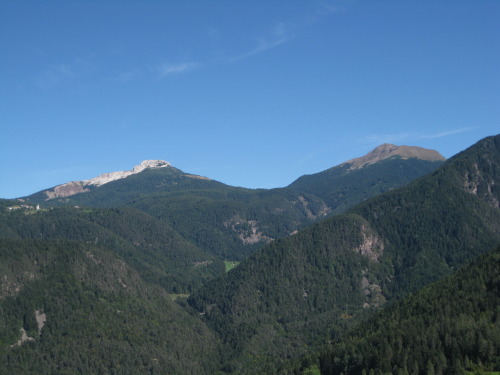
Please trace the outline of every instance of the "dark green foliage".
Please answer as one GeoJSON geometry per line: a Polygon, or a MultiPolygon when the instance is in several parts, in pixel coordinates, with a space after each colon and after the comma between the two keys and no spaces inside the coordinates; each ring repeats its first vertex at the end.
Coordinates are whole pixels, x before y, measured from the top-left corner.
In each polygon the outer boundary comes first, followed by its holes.
{"type": "Polygon", "coordinates": [[[491,371],[500,369],[500,247],[497,250],[479,258],[477,261],[443,280],[429,286],[399,303],[390,307],[377,316],[365,322],[341,339],[332,343],[319,360],[322,374],[361,374],[365,371],[420,374],[438,373],[443,374],[464,374],[468,371],[477,370],[491,371]]]}
{"type": "Polygon", "coordinates": [[[57,208],[46,211],[30,212],[19,210],[11,212],[3,211],[0,215],[0,238],[62,239],[94,244],[108,248],[136,269],[145,280],[162,285],[168,291],[174,293],[186,293],[198,288],[207,280],[225,271],[224,264],[221,260],[204,252],[181,237],[166,224],[142,212],[128,208],[118,209],[97,209],[57,208]]]}
{"type": "Polygon", "coordinates": [[[287,188],[266,190],[262,189],[256,190],[232,187],[219,182],[187,174],[173,167],[146,170],[140,173],[96,187],[87,186],[88,192],[46,201],[47,195],[41,192],[26,198],[28,202],[51,206],[70,205],[101,207],[113,207],[130,206],[140,209],[165,222],[187,239],[212,254],[224,258],[241,260],[270,241],[287,236],[332,212],[338,213],[369,197],[402,185],[436,168],[440,164],[415,159],[403,160],[398,158],[380,162],[355,171],[347,172],[343,166],[335,167],[327,171],[314,175],[302,177],[287,188]]]}
{"type": "Polygon", "coordinates": [[[293,192],[282,189],[260,190],[227,187],[223,189],[211,190],[207,189],[180,191],[172,193],[159,193],[144,197],[131,203],[132,206],[142,210],[166,222],[185,237],[213,254],[226,258],[238,260],[245,258],[252,252],[273,239],[285,237],[314,220],[326,216],[327,209],[323,202],[313,196],[293,192]]]}
{"type": "MultiPolygon", "coordinates": [[[[274,374],[278,372],[312,374],[325,373],[380,374],[460,374],[467,370],[486,370],[498,367],[499,251],[455,276],[406,300],[407,295],[453,272],[500,242],[500,136],[488,138],[453,158],[436,171],[402,188],[368,200],[343,214],[314,224],[292,236],[287,235],[327,214],[323,200],[292,189],[254,190],[235,188],[187,175],[173,168],[149,170],[77,195],[48,203],[97,206],[102,208],[62,208],[37,211],[31,209],[7,210],[12,202],[0,200],[0,373],[194,373],[274,374]],[[225,273],[221,255],[238,261],[252,251],[257,251],[232,271],[225,273]],[[47,313],[47,323],[39,335],[35,311],[47,313]],[[192,295],[176,305],[165,292],[192,295]],[[21,337],[20,327],[35,340],[11,347],[21,337]],[[374,312],[380,310],[387,300],[390,308],[371,321],[374,312]],[[325,345],[329,348],[320,358],[315,353],[325,345]],[[344,334],[362,322],[358,333],[344,334]],[[216,273],[222,277],[208,282],[216,273]]],[[[388,187],[383,180],[371,188],[388,187]]],[[[364,181],[377,177],[373,169],[364,181]]],[[[31,196],[31,203],[46,198],[31,196]]],[[[384,162],[389,164],[403,162],[397,159],[384,162]]]]}
{"type": "Polygon", "coordinates": [[[488,138],[446,162],[443,166],[431,175],[410,184],[404,188],[381,195],[358,206],[351,211],[364,217],[384,239],[385,245],[384,257],[390,261],[394,268],[394,273],[391,277],[391,282],[384,283],[385,292],[396,295],[414,291],[456,269],[469,260],[496,245],[500,239],[500,212],[499,207],[500,191],[494,187],[500,183],[500,136],[488,138]]]}
{"type": "Polygon", "coordinates": [[[31,240],[0,240],[0,263],[2,267],[2,292],[0,302],[0,374],[45,374],[88,373],[119,374],[162,374],[166,373],[187,374],[209,374],[218,356],[216,339],[198,320],[190,316],[171,300],[162,289],[145,284],[136,273],[121,260],[95,245],[63,241],[31,240]],[[24,328],[28,336],[34,339],[19,346],[13,346],[21,336],[20,328],[24,328]],[[45,314],[46,324],[40,329],[35,319],[35,311],[45,314]]]}
{"type": "Polygon", "coordinates": [[[330,207],[335,214],[341,213],[353,206],[365,200],[389,190],[402,186],[437,169],[444,162],[440,161],[433,162],[415,158],[405,159],[397,156],[357,169],[350,170],[350,164],[343,164],[315,174],[302,176],[287,187],[295,190],[310,193],[324,200],[330,207]]]}
{"type": "Polygon", "coordinates": [[[208,181],[191,178],[178,169],[170,167],[155,169],[147,169],[140,173],[131,175],[126,178],[117,180],[98,187],[92,185],[86,186],[86,189],[91,190],[86,193],[52,199],[47,202],[47,196],[44,191],[37,193],[25,198],[25,199],[30,202],[54,206],[59,205],[78,205],[87,206],[110,207],[122,206],[135,199],[142,196],[159,191],[172,191],[189,188],[196,188],[207,185],[214,186],[223,185],[215,181],[208,181]]]}
{"type": "Polygon", "coordinates": [[[17,205],[21,204],[20,203],[18,200],[8,199],[1,199],[0,197],[0,210],[5,210],[9,207],[17,205]]]}
{"type": "Polygon", "coordinates": [[[325,216],[328,210],[323,201],[309,194],[299,193],[285,189],[257,190],[232,187],[219,182],[187,174],[172,167],[147,170],[140,173],[96,187],[90,187],[90,191],[62,198],[57,198],[46,201],[46,194],[41,192],[26,198],[28,202],[51,206],[71,205],[99,207],[116,207],[131,206],[144,211],[166,223],[194,244],[216,256],[238,260],[243,258],[272,239],[284,237],[317,219],[325,216]]]}
{"type": "MultiPolygon", "coordinates": [[[[500,183],[498,168],[500,161],[499,136],[486,139],[448,162],[435,172],[405,187],[374,198],[356,207],[345,214],[325,220],[289,238],[268,245],[226,275],[212,282],[189,298],[189,303],[205,315],[208,324],[217,331],[234,351],[228,368],[233,372],[250,373],[274,373],[278,364],[305,351],[307,347],[321,344],[343,332],[348,324],[357,322],[372,310],[361,306],[378,307],[386,300],[393,301],[447,275],[500,242],[500,215],[498,190],[491,188],[500,183]],[[465,183],[471,179],[475,182],[472,187],[465,183]]],[[[383,372],[391,372],[393,368],[383,365],[383,372]]]]}
{"type": "Polygon", "coordinates": [[[376,233],[372,233],[367,222],[353,214],[333,218],[291,237],[277,241],[259,251],[226,275],[212,282],[189,298],[190,305],[203,312],[209,325],[218,332],[231,349],[227,366],[233,371],[241,373],[263,373],[284,360],[301,354],[310,347],[327,342],[365,315],[363,305],[368,299],[360,288],[363,272],[373,262],[357,252],[366,237],[376,233]]]}

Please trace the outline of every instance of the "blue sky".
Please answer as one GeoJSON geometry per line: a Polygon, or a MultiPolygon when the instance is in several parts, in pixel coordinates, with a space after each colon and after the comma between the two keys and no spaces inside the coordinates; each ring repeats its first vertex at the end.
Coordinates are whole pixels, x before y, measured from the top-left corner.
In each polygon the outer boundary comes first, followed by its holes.
{"type": "Polygon", "coordinates": [[[53,1],[3,0],[0,4],[0,112],[2,143],[0,154],[0,198],[19,197],[72,180],[88,179],[106,172],[130,169],[145,159],[164,159],[186,172],[203,175],[231,185],[258,188],[282,187],[304,174],[316,173],[352,158],[362,156],[383,142],[434,148],[448,158],[486,136],[499,133],[500,97],[500,1],[375,1],[371,0],[209,1],[53,1]]]}

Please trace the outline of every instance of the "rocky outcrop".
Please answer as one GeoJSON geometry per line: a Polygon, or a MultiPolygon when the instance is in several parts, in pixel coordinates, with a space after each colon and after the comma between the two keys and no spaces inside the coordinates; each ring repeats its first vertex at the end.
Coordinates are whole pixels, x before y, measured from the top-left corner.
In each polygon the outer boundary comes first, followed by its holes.
{"type": "Polygon", "coordinates": [[[352,250],[356,252],[367,257],[374,262],[378,262],[379,257],[383,254],[384,248],[384,243],[382,239],[365,225],[361,225],[361,229],[362,241],[358,247],[352,250]]]}
{"type": "Polygon", "coordinates": [[[326,216],[330,213],[331,209],[327,206],[324,204],[322,204],[318,211],[319,212],[314,213],[311,210],[309,206],[310,205],[309,201],[306,200],[304,196],[300,195],[298,198],[298,200],[302,206],[306,215],[308,219],[313,220],[317,219],[319,217],[324,217],[326,216]]]}
{"type": "Polygon", "coordinates": [[[80,193],[87,192],[90,190],[86,186],[85,181],[75,181],[56,186],[53,190],[44,191],[47,196],[47,200],[56,198],[61,197],[66,197],[80,193]]]}
{"type": "MultiPolygon", "coordinates": [[[[41,310],[36,310],[35,313],[35,318],[37,323],[38,329],[38,336],[40,336],[42,332],[43,327],[45,326],[46,320],[46,314],[41,310]]],[[[35,338],[28,336],[28,335],[24,327],[21,327],[20,330],[21,337],[20,338],[15,344],[9,346],[11,347],[11,348],[22,345],[26,342],[33,341],[35,341],[35,338]]]]}
{"type": "Polygon", "coordinates": [[[257,220],[245,220],[239,217],[240,216],[236,216],[231,219],[223,223],[227,229],[230,229],[238,234],[238,237],[243,244],[248,245],[254,244],[262,241],[269,244],[273,239],[263,234],[263,232],[259,230],[257,220]]]}
{"type": "Polygon", "coordinates": [[[139,173],[148,168],[162,168],[171,166],[171,164],[162,160],[145,160],[131,170],[127,171],[118,171],[109,173],[105,173],[88,180],[78,181],[74,181],[59,185],[50,190],[45,191],[47,201],[48,200],[56,198],[72,196],[73,195],[90,191],[90,187],[98,187],[113,181],[125,178],[131,175],[139,173]]]}
{"type": "Polygon", "coordinates": [[[158,168],[167,167],[171,164],[162,160],[145,160],[131,170],[127,171],[120,171],[108,173],[103,174],[89,180],[84,181],[87,185],[91,185],[100,186],[110,182],[130,176],[130,175],[139,173],[148,168],[158,168]]]}
{"type": "Polygon", "coordinates": [[[368,269],[364,269],[362,272],[361,285],[361,289],[365,297],[365,301],[363,304],[363,308],[371,308],[375,307],[376,308],[381,306],[387,302],[386,298],[383,294],[380,285],[376,284],[375,282],[371,282],[368,277],[368,269]]]}
{"type": "MultiPolygon", "coordinates": [[[[498,181],[495,181],[494,177],[481,171],[477,163],[473,163],[471,170],[466,171],[464,178],[464,187],[467,192],[478,196],[494,208],[500,208],[498,181]]],[[[494,166],[490,166],[490,168],[494,168],[494,166]]]]}
{"type": "Polygon", "coordinates": [[[45,313],[41,310],[35,310],[35,318],[37,323],[38,329],[38,334],[41,335],[42,330],[45,325],[47,318],[45,313]]]}
{"type": "Polygon", "coordinates": [[[382,160],[397,156],[403,159],[415,158],[428,161],[444,161],[445,159],[438,151],[412,146],[398,146],[391,144],[382,144],[366,155],[358,158],[352,159],[340,165],[348,165],[350,169],[358,169],[368,165],[376,163],[382,160]]]}

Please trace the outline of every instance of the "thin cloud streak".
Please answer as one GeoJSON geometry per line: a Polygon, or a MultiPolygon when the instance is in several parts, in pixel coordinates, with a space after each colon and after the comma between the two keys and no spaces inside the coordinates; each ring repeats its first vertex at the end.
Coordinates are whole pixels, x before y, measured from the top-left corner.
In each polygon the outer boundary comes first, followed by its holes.
{"type": "Polygon", "coordinates": [[[259,45],[254,49],[248,52],[232,58],[231,57],[230,62],[232,62],[244,59],[249,57],[266,51],[276,47],[288,41],[287,39],[279,39],[281,40],[271,41],[261,40],[259,45]]]}
{"type": "Polygon", "coordinates": [[[273,32],[267,37],[259,39],[258,45],[253,49],[243,54],[233,57],[228,61],[232,62],[244,59],[257,54],[262,53],[269,50],[279,46],[291,40],[290,36],[288,36],[285,29],[285,25],[283,23],[279,23],[274,26],[273,32]]]}
{"type": "Polygon", "coordinates": [[[136,77],[140,75],[141,75],[141,71],[137,70],[135,70],[133,71],[125,72],[118,75],[115,79],[118,81],[122,82],[126,82],[130,81],[136,77]]]}
{"type": "Polygon", "coordinates": [[[446,131],[438,133],[431,135],[424,135],[419,138],[425,138],[430,139],[446,137],[447,136],[461,133],[478,129],[478,127],[466,127],[468,128],[464,128],[448,131],[446,131]]]}
{"type": "Polygon", "coordinates": [[[63,82],[75,76],[74,70],[72,66],[68,64],[60,64],[52,66],[46,71],[42,75],[37,81],[38,86],[45,90],[47,90],[58,85],[63,82]]]}
{"type": "MultiPolygon", "coordinates": [[[[293,40],[293,37],[290,31],[290,25],[286,26],[284,22],[277,22],[271,29],[266,36],[260,38],[256,38],[258,44],[252,49],[238,55],[228,56],[217,61],[212,61],[212,63],[231,63],[242,60],[278,47],[293,40]]],[[[192,71],[198,69],[203,65],[207,65],[211,63],[202,64],[194,62],[187,62],[178,64],[160,64],[156,70],[161,79],[168,76],[192,71]]],[[[315,17],[321,19],[339,11],[339,8],[326,2],[315,10],[315,17]]],[[[206,34],[212,39],[220,39],[220,32],[214,27],[210,27],[206,34]]],[[[292,30],[306,26],[311,23],[302,21],[298,24],[292,25],[292,30]]]]}
{"type": "Polygon", "coordinates": [[[316,15],[322,17],[330,16],[331,14],[339,12],[342,8],[336,5],[334,5],[328,2],[323,2],[325,3],[320,4],[318,8],[316,10],[316,15]]]}
{"type": "Polygon", "coordinates": [[[432,134],[406,133],[382,134],[376,134],[365,137],[364,141],[368,143],[375,143],[379,144],[386,143],[393,143],[400,142],[404,140],[413,139],[430,139],[441,138],[461,133],[478,129],[478,127],[465,127],[467,128],[453,129],[455,130],[443,131],[438,133],[432,134]]]}
{"type": "Polygon", "coordinates": [[[192,71],[201,67],[201,64],[193,62],[184,62],[186,63],[174,64],[162,64],[157,68],[160,78],[164,78],[168,76],[187,72],[192,71]]]}

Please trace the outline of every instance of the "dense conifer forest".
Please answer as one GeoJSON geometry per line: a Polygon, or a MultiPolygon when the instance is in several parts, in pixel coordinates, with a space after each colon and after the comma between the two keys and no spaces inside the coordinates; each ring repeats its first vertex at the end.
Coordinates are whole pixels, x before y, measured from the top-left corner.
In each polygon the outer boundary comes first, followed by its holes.
{"type": "Polygon", "coordinates": [[[318,349],[383,305],[387,301],[395,301],[447,275],[496,245],[500,240],[500,212],[495,201],[498,197],[498,190],[485,188],[500,183],[498,169],[500,162],[500,136],[486,140],[446,163],[437,171],[398,190],[392,191],[369,200],[344,214],[327,219],[291,237],[271,244],[255,254],[227,275],[216,279],[190,297],[189,303],[203,314],[209,326],[216,330],[233,351],[227,367],[231,373],[265,373],[267,368],[280,365],[301,352],[318,349]],[[473,180],[475,188],[484,194],[469,192],[468,180],[473,180]]]}
{"type": "Polygon", "coordinates": [[[250,189],[229,186],[214,180],[189,174],[173,167],[147,169],[140,173],[97,187],[87,187],[89,192],[47,200],[45,190],[24,198],[27,202],[48,206],[88,206],[105,208],[124,207],[134,207],[159,219],[197,246],[217,256],[232,260],[241,260],[272,240],[285,237],[304,227],[329,215],[343,211],[360,202],[384,191],[405,185],[410,181],[436,169],[442,163],[416,159],[403,160],[397,157],[384,160],[380,163],[348,173],[341,167],[334,167],[335,173],[326,171],[304,181],[300,179],[286,188],[268,189],[250,189]]]}
{"type": "Polygon", "coordinates": [[[312,356],[303,360],[302,366],[294,372],[289,370],[282,373],[307,374],[306,369],[320,369],[322,374],[466,374],[472,372],[486,373],[500,368],[500,248],[496,248],[453,274],[407,297],[400,302],[389,307],[363,323],[344,336],[328,345],[318,357],[312,356]]]}
{"type": "Polygon", "coordinates": [[[486,138],[436,168],[427,164],[429,174],[413,180],[406,172],[399,176],[392,166],[421,170],[416,160],[390,159],[376,164],[353,177],[343,169],[334,171],[336,191],[328,192],[333,171],[300,180],[286,188],[269,190],[235,188],[170,168],[145,171],[74,196],[47,200],[43,192],[19,200],[0,200],[0,374],[63,374],[86,373],[115,374],[419,374],[461,374],[500,371],[499,287],[500,251],[500,136],[486,138]],[[228,272],[223,261],[243,260],[228,272]],[[386,167],[391,167],[384,184],[379,177],[386,167]],[[358,198],[347,199],[347,191],[356,192],[358,198]],[[380,187],[389,191],[373,197],[380,187]]]}
{"type": "Polygon", "coordinates": [[[1,248],[2,292],[0,303],[0,373],[5,375],[18,374],[68,374],[83,373],[122,374],[152,374],[177,373],[209,374],[217,360],[218,354],[216,337],[196,318],[185,313],[177,304],[173,302],[162,288],[144,283],[138,274],[123,261],[105,249],[97,245],[61,240],[49,240],[14,239],[0,241],[1,248]],[[23,329],[26,335],[25,342],[20,342],[23,329]]]}

